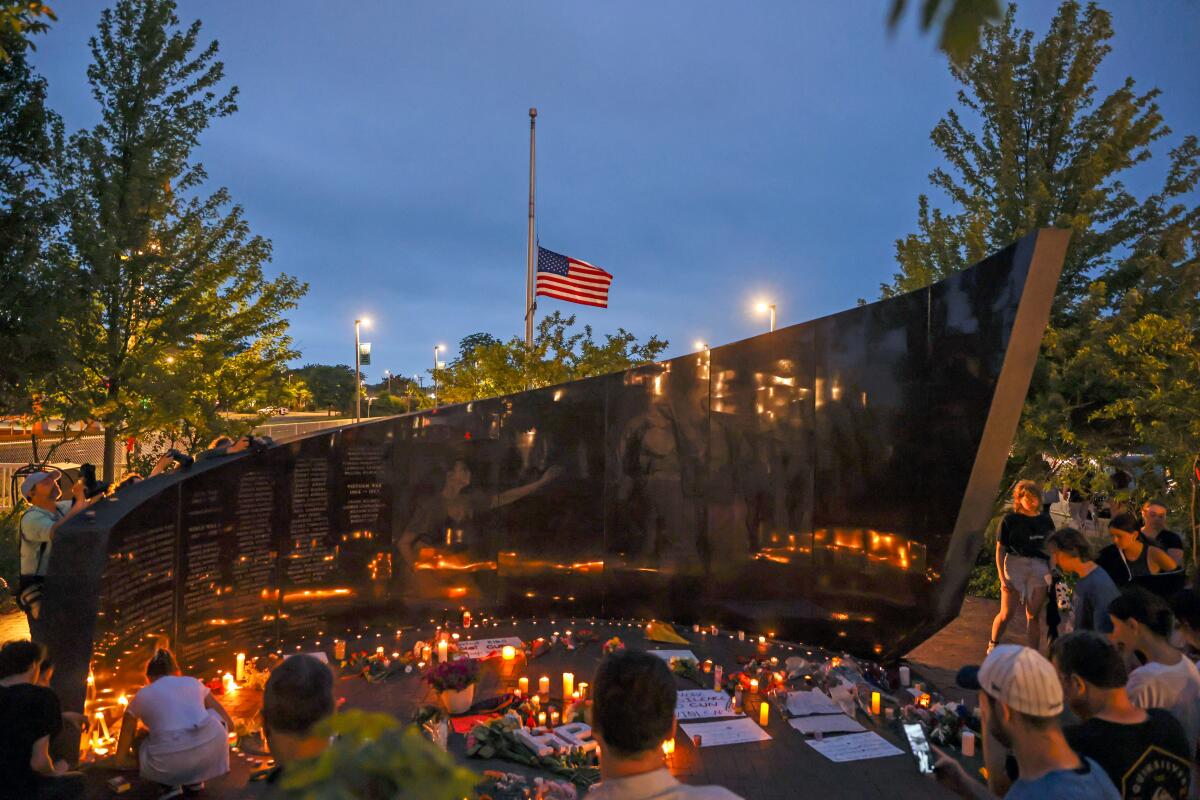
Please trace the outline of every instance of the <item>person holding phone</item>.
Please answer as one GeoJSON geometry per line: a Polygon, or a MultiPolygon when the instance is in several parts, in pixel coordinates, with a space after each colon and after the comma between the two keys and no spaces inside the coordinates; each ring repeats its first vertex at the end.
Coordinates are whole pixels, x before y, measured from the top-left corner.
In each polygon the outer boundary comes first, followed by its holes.
{"type": "MultiPolygon", "coordinates": [[[[1063,692],[1056,669],[1044,656],[1032,649],[1015,645],[996,646],[979,667],[965,667],[957,673],[959,687],[977,690],[989,733],[1015,754],[1020,774],[1005,796],[1006,800],[1119,800],[1120,794],[1103,769],[1092,759],[1079,757],[1067,742],[1058,720],[1064,708],[1063,692]]],[[[970,778],[958,762],[935,749],[938,759],[934,766],[934,775],[940,784],[964,798],[995,798],[984,785],[970,778]]]]}

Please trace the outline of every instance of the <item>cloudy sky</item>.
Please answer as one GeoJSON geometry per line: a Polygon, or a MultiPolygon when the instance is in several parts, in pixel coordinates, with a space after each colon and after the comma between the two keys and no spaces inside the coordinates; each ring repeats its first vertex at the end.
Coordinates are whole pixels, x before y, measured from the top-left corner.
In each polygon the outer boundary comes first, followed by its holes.
{"type": "MultiPolygon", "coordinates": [[[[364,2],[180,0],[181,20],[203,19],[205,36],[218,38],[230,81],[240,86],[239,113],[214,123],[198,152],[214,185],[227,185],[257,232],[274,241],[273,269],[297,275],[311,285],[291,324],[302,362],[351,363],[355,316],[374,319],[372,381],[386,369],[409,375],[430,367],[432,345],[483,330],[504,338],[523,331],[528,163],[528,107],[538,106],[538,232],[542,245],[605,267],[615,275],[607,311],[540,299],[540,312],[563,309],[605,333],[618,327],[671,340],[669,356],[689,352],[697,339],[716,344],[744,338],[766,327],[751,305],[760,295],[777,301],[781,326],[838,311],[877,293],[894,270],[893,242],[913,228],[916,199],[938,159],[927,136],[957,90],[933,41],[909,26],[890,37],[883,21],[890,0],[839,2],[663,0],[460,2],[364,2]]],[[[1161,106],[1175,134],[1200,133],[1199,4],[1193,0],[1106,0],[1118,35],[1100,78],[1107,91],[1126,75],[1163,90],[1161,106]]],[[[103,2],[53,2],[60,20],[39,42],[34,62],[50,82],[51,101],[71,129],[93,124],[98,116],[86,82],[87,46],[103,2]]],[[[1056,3],[1023,1],[1020,23],[1043,32],[1056,3]]],[[[1161,160],[1129,181],[1136,188],[1155,187],[1165,162],[1161,160]]]]}

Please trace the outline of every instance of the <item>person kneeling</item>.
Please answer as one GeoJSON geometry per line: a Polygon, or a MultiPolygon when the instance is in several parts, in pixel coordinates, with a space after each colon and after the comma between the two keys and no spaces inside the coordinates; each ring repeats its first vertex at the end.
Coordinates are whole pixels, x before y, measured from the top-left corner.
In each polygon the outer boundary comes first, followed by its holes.
{"type": "Polygon", "coordinates": [[[143,778],[170,787],[164,798],[182,794],[182,788],[197,789],[206,781],[226,774],[229,770],[228,731],[233,729],[232,718],[199,679],[181,675],[173,654],[165,648],[158,648],[146,667],[147,684],[134,696],[123,718],[117,750],[118,763],[131,763],[135,733],[139,720],[150,732],[138,749],[139,772],[143,778]]]}
{"type": "Polygon", "coordinates": [[[593,683],[593,732],[602,752],[600,763],[601,783],[587,796],[593,800],[741,800],[738,796],[720,786],[692,786],[679,783],[663,765],[662,742],[675,736],[676,724],[674,713],[677,692],[674,678],[664,660],[646,652],[621,650],[606,657],[598,667],[593,683]]]}

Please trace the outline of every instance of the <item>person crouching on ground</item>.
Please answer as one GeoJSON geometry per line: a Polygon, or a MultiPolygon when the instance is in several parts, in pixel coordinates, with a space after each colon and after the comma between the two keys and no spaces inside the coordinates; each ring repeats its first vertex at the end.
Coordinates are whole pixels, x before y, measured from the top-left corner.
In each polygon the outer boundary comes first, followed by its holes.
{"type": "Polygon", "coordinates": [[[674,713],[677,692],[674,678],[665,661],[657,656],[641,651],[621,650],[607,656],[600,664],[593,680],[593,732],[602,752],[600,761],[601,783],[588,794],[589,800],[739,800],[738,796],[720,786],[693,786],[679,783],[663,765],[662,742],[675,736],[676,724],[674,713]]]}
{"type": "Polygon", "coordinates": [[[1168,711],[1158,708],[1142,709],[1132,703],[1126,690],[1127,670],[1119,652],[1105,637],[1093,631],[1076,631],[1056,641],[1051,648],[1051,660],[1058,671],[1067,705],[1083,722],[1063,729],[1067,741],[1076,752],[1099,763],[1127,800],[1153,797],[1157,800],[1186,800],[1191,781],[1191,757],[1186,734],[1181,724],[1168,711]]]}
{"type": "Polygon", "coordinates": [[[276,766],[265,779],[272,784],[289,764],[320,755],[330,743],[328,737],[314,736],[313,729],[318,723],[333,714],[335,706],[333,695],[333,674],[329,666],[313,656],[298,654],[289,657],[271,672],[264,691],[262,714],[264,735],[276,766]]]}
{"type": "Polygon", "coordinates": [[[1013,492],[1013,511],[1005,515],[998,530],[995,559],[1001,586],[1001,609],[994,619],[988,649],[988,653],[998,645],[1019,602],[1025,606],[1027,625],[1027,643],[1034,650],[1040,649],[1044,612],[1051,580],[1049,557],[1045,551],[1045,541],[1055,528],[1049,515],[1041,512],[1041,494],[1036,483],[1030,479],[1017,482],[1013,492]]]}
{"type": "Polygon", "coordinates": [[[228,713],[199,680],[182,675],[173,654],[165,648],[158,648],[146,667],[147,683],[132,699],[122,721],[117,750],[118,763],[132,763],[134,736],[139,720],[150,732],[138,749],[139,772],[143,778],[169,787],[163,798],[181,795],[183,788],[201,789],[205,781],[224,775],[229,771],[228,731],[233,729],[233,722],[228,713]]]}

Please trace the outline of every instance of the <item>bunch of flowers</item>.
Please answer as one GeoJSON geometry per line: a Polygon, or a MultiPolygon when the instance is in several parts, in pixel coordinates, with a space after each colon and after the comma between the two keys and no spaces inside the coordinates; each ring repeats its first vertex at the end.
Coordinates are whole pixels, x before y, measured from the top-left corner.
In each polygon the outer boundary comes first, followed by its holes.
{"type": "Polygon", "coordinates": [[[351,654],[342,667],[341,674],[347,677],[363,677],[369,681],[376,682],[410,672],[414,659],[411,654],[404,654],[397,658],[391,658],[385,654],[376,652],[361,651],[351,654]]]}
{"type": "Polygon", "coordinates": [[[707,687],[708,683],[700,669],[696,659],[673,657],[670,660],[670,668],[673,674],[696,683],[697,685],[707,687]]]}
{"type": "Polygon", "coordinates": [[[518,774],[487,770],[484,774],[484,780],[477,788],[480,800],[577,800],[578,794],[574,785],[561,781],[549,780],[540,777],[528,778],[518,774]]]}
{"type": "Polygon", "coordinates": [[[960,747],[963,729],[971,728],[978,733],[981,727],[980,720],[977,712],[960,703],[944,703],[938,702],[927,708],[914,705],[906,705],[900,712],[901,719],[906,722],[921,722],[928,731],[929,740],[942,746],[960,747]]]}
{"type": "Polygon", "coordinates": [[[423,678],[437,691],[460,691],[478,682],[480,675],[480,665],[476,659],[458,659],[439,663],[427,670],[423,678]]]}
{"type": "Polygon", "coordinates": [[[615,636],[603,643],[602,649],[603,655],[608,655],[626,647],[620,638],[615,636]]]}

